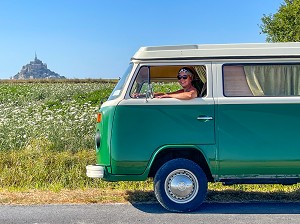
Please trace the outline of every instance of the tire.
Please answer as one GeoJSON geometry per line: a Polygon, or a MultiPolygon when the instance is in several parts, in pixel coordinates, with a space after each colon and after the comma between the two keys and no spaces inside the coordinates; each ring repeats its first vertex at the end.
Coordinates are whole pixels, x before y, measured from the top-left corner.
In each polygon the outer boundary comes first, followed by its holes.
{"type": "Polygon", "coordinates": [[[171,160],[164,164],[157,172],[154,179],[154,192],[157,199],[162,206],[166,209],[173,212],[189,212],[198,209],[204,200],[207,192],[207,178],[200,166],[191,160],[179,158],[171,160]]]}

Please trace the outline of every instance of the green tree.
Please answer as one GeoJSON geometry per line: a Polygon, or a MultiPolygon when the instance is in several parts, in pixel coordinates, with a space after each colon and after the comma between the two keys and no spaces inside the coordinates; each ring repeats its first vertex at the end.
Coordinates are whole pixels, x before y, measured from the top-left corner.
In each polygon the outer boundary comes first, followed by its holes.
{"type": "Polygon", "coordinates": [[[267,35],[266,40],[268,42],[295,42],[300,41],[300,0],[284,0],[284,2],[279,8],[278,12],[274,14],[265,15],[265,13],[261,19],[262,23],[260,26],[261,32],[267,35]]]}

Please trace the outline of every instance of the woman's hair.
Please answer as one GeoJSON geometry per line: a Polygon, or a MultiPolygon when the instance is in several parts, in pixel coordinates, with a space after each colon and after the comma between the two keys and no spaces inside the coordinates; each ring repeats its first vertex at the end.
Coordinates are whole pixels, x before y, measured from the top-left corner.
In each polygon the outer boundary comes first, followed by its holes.
{"type": "Polygon", "coordinates": [[[204,84],[203,83],[200,79],[196,72],[191,69],[187,67],[185,67],[181,68],[178,72],[178,74],[182,72],[187,73],[185,74],[191,75],[192,79],[192,85],[196,88],[197,92],[197,97],[199,97],[204,84]]]}

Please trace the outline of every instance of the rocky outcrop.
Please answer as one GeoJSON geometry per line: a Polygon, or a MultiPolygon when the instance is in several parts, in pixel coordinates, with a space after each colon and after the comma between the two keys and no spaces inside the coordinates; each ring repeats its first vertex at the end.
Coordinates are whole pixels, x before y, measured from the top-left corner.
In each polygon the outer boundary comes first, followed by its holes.
{"type": "Polygon", "coordinates": [[[36,55],[35,54],[35,59],[28,64],[23,66],[20,72],[11,78],[14,79],[65,79],[65,77],[58,74],[52,71],[47,68],[47,64],[38,59],[36,55]]]}

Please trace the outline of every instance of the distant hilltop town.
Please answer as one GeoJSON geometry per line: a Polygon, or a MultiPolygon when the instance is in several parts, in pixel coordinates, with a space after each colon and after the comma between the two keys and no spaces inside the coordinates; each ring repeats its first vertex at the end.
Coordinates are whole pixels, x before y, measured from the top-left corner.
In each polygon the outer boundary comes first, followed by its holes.
{"type": "Polygon", "coordinates": [[[23,66],[20,72],[18,72],[14,77],[13,75],[12,79],[65,79],[65,77],[58,74],[52,71],[47,68],[47,64],[38,59],[36,53],[35,55],[35,59],[28,64],[23,66]]]}

